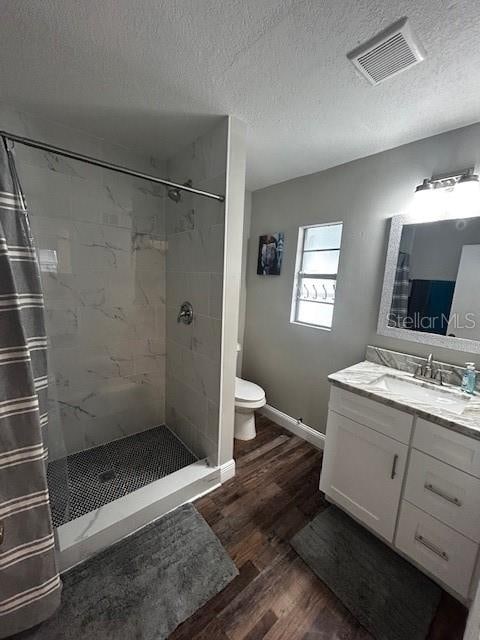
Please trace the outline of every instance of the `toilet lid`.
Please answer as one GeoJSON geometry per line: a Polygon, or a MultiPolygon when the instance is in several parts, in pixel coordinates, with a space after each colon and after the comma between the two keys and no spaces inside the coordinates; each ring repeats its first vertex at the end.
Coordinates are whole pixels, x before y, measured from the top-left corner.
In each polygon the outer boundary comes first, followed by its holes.
{"type": "Polygon", "coordinates": [[[254,383],[244,380],[240,378],[236,377],[235,391],[235,395],[236,399],[241,401],[248,402],[257,402],[261,400],[265,397],[265,393],[263,389],[259,386],[254,383]]]}

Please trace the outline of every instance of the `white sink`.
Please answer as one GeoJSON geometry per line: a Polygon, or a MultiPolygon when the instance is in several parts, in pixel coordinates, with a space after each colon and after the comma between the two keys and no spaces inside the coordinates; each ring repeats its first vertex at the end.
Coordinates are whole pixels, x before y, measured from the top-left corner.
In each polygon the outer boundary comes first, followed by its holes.
{"type": "Polygon", "coordinates": [[[387,374],[375,380],[368,385],[372,390],[376,389],[386,391],[390,393],[400,395],[407,400],[417,401],[441,408],[457,415],[461,415],[468,404],[471,398],[463,394],[459,391],[452,391],[446,388],[438,388],[427,384],[423,385],[413,380],[408,380],[387,374]]]}

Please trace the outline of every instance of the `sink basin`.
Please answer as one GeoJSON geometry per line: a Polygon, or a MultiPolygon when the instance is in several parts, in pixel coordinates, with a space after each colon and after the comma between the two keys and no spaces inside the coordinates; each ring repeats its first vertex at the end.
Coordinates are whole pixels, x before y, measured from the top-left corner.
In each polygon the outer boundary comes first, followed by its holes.
{"type": "Polygon", "coordinates": [[[400,395],[406,399],[427,403],[460,416],[468,404],[471,398],[463,394],[459,391],[452,391],[446,388],[438,388],[428,384],[424,385],[412,380],[403,379],[392,375],[386,374],[375,380],[368,385],[372,390],[376,389],[386,391],[390,393],[400,395]]]}

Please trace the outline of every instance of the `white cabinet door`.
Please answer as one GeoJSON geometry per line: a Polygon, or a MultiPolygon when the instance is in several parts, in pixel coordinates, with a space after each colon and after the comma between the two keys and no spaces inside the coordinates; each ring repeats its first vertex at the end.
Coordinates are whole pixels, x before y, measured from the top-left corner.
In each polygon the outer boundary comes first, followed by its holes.
{"type": "Polygon", "coordinates": [[[321,490],[336,503],[388,541],[392,542],[399,505],[408,447],[376,431],[330,411],[328,420],[320,486],[321,490]]]}

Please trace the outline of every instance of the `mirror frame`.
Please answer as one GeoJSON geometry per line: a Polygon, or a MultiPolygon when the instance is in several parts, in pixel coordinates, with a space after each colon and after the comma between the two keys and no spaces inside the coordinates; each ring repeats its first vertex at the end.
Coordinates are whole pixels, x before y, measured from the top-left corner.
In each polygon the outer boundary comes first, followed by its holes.
{"type": "Polygon", "coordinates": [[[441,217],[436,220],[419,220],[410,215],[396,215],[390,219],[390,230],[385,265],[383,285],[377,327],[377,333],[383,336],[460,351],[472,353],[480,353],[480,341],[462,338],[458,338],[388,326],[388,318],[390,313],[398,256],[403,228],[405,224],[426,224],[443,220],[441,217]]]}

